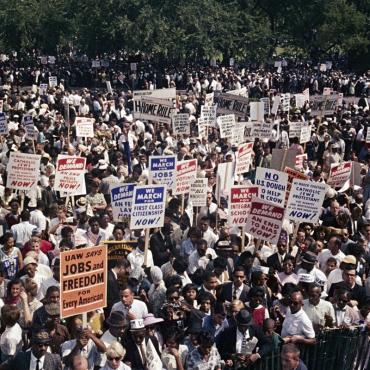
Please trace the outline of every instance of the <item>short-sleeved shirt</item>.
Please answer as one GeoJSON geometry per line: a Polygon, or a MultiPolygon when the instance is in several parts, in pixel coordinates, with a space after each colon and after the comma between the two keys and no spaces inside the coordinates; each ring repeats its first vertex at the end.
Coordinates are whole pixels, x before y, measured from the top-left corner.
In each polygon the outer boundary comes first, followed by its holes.
{"type": "Polygon", "coordinates": [[[309,339],[315,338],[315,334],[312,323],[302,308],[297,312],[293,314],[290,311],[290,309],[288,309],[286,317],[283,323],[281,335],[283,338],[289,336],[299,335],[309,339]]]}

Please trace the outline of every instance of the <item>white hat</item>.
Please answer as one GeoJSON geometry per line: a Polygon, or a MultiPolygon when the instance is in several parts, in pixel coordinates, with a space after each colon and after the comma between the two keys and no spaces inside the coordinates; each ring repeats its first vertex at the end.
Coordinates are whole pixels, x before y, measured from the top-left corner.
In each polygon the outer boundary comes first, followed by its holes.
{"type": "Polygon", "coordinates": [[[134,319],[136,320],[131,320],[130,323],[130,330],[138,330],[143,329],[145,328],[143,319],[134,319]]]}
{"type": "Polygon", "coordinates": [[[38,263],[33,257],[29,256],[27,256],[23,261],[24,266],[28,265],[29,264],[34,264],[38,265],[38,263]]]}
{"type": "Polygon", "coordinates": [[[100,159],[98,162],[98,169],[103,170],[107,169],[108,168],[108,164],[104,159],[100,159]]]}

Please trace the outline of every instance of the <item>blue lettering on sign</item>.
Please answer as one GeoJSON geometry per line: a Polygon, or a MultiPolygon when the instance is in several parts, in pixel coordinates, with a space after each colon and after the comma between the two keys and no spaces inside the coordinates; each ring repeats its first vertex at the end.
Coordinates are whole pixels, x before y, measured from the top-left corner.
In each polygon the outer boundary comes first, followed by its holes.
{"type": "Polygon", "coordinates": [[[111,195],[112,201],[120,200],[128,198],[132,198],[135,185],[136,184],[130,184],[115,188],[114,187],[111,191],[111,195]]]}
{"type": "Polygon", "coordinates": [[[158,203],[162,203],[164,198],[164,187],[158,187],[154,188],[147,188],[137,189],[135,200],[135,204],[139,204],[158,203]]]}
{"type": "Polygon", "coordinates": [[[175,159],[174,157],[172,158],[152,158],[151,161],[151,166],[150,170],[152,171],[169,170],[174,170],[175,168],[175,159]]]}

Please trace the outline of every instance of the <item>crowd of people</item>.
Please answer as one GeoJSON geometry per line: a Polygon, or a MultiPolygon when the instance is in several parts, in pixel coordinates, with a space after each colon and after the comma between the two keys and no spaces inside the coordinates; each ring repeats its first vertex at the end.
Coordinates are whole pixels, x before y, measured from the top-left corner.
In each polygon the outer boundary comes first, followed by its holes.
{"type": "Polygon", "coordinates": [[[102,68],[87,73],[103,82],[111,81],[112,91],[90,88],[79,68],[37,65],[31,68],[20,67],[11,59],[0,66],[2,110],[7,118],[9,134],[0,137],[0,220],[2,227],[0,258],[0,300],[1,308],[0,369],[139,370],[209,370],[246,368],[266,357],[280,353],[283,370],[307,370],[300,358],[300,345],[315,345],[319,333],[323,330],[363,325],[365,331],[370,329],[370,152],[366,139],[370,118],[369,102],[370,74],[355,75],[332,68],[325,71],[303,64],[288,63],[278,72],[275,68],[207,67],[169,68],[159,75],[147,69],[128,73],[102,68]],[[286,222],[276,245],[263,241],[228,223],[228,197],[217,198],[215,190],[218,164],[234,160],[234,145],[221,137],[216,127],[199,138],[197,121],[207,93],[243,89],[251,99],[269,97],[271,106],[281,92],[299,93],[308,88],[311,95],[321,94],[325,86],[344,94],[343,102],[331,116],[312,116],[308,101],[298,109],[292,101],[290,112],[280,111],[264,118],[276,125],[269,139],[255,138],[251,170],[243,176],[242,183],[251,184],[257,167],[271,167],[272,148],[290,148],[307,155],[300,170],[312,181],[326,183],[332,163],[357,161],[361,166],[361,186],[327,190],[318,224],[300,224],[295,236],[293,224],[286,222]],[[168,193],[163,227],[150,230],[149,248],[144,265],[145,230],[130,230],[128,221],[114,222],[109,186],[121,183],[147,184],[149,156],[176,154],[179,160],[197,158],[199,178],[208,178],[207,203],[194,213],[186,193],[183,198],[168,193]],[[99,244],[106,240],[137,242],[135,249],[124,258],[114,261],[108,272],[107,307],[88,313],[86,327],[80,314],[63,320],[60,316],[60,252],[99,244]],[[170,125],[135,119],[133,112],[133,89],[152,89],[172,86],[181,91],[173,103],[177,112],[189,113],[190,135],[174,135],[170,125]],[[54,188],[56,158],[60,154],[86,157],[86,194],[68,200],[54,188]],[[7,169],[10,152],[41,154],[40,177],[36,190],[23,193],[6,187],[7,169]],[[311,139],[304,145],[288,136],[289,121],[308,121],[312,130],[311,139]],[[76,137],[74,121],[77,116],[93,117],[95,137],[87,139],[76,137]],[[22,118],[32,114],[38,137],[33,141],[27,138],[22,118]],[[39,92],[38,87],[56,74],[58,85],[39,92]],[[114,100],[114,105],[104,103],[114,100]]]}

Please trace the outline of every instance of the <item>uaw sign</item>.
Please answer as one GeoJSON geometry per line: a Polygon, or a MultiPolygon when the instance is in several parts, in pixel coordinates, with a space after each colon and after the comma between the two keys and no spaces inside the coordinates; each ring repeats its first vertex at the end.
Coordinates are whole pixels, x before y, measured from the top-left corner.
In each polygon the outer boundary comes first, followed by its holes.
{"type": "Polygon", "coordinates": [[[174,107],[172,101],[154,98],[145,97],[141,97],[134,100],[134,110],[133,114],[135,119],[140,119],[149,120],[161,123],[171,124],[174,107]]]}
{"type": "Polygon", "coordinates": [[[244,118],[247,114],[248,106],[249,106],[249,102],[248,98],[236,95],[217,92],[219,93],[215,93],[214,99],[214,103],[217,104],[217,114],[235,114],[236,117],[244,118]]]}

